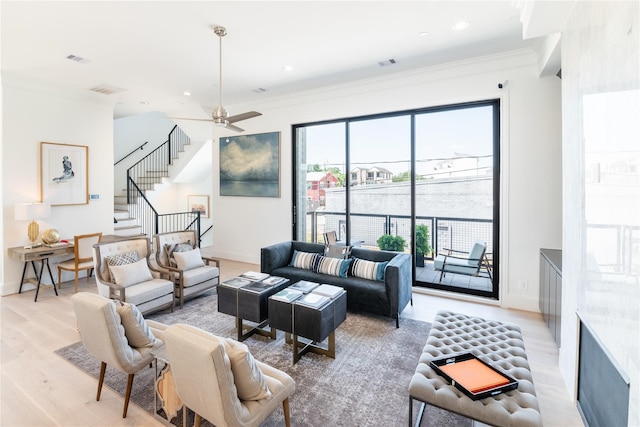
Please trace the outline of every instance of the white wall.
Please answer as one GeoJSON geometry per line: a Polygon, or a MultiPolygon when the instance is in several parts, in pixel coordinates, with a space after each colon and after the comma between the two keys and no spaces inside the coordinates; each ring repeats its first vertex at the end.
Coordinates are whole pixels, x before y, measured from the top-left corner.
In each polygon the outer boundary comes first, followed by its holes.
{"type": "Polygon", "coordinates": [[[536,57],[525,51],[449,64],[392,76],[347,84],[299,94],[269,102],[234,107],[235,112],[254,110],[262,112],[263,116],[242,122],[246,134],[281,131],[281,198],[220,197],[217,170],[219,162],[219,137],[227,136],[216,131],[213,154],[214,162],[212,208],[214,212],[214,253],[220,257],[258,263],[261,247],[292,238],[291,191],[292,124],[356,116],[477,100],[498,98],[502,99],[502,220],[501,299],[504,306],[538,312],[538,268],[539,248],[561,248],[561,117],[560,80],[555,77],[537,78],[536,57]],[[496,85],[507,80],[508,84],[501,91],[496,85]],[[526,290],[514,285],[521,282],[526,283],[526,290]]]}
{"type": "MultiPolygon", "coordinates": [[[[18,203],[38,201],[40,196],[40,141],[88,146],[89,165],[89,193],[100,195],[100,199],[85,205],[61,206],[52,207],[50,219],[40,221],[40,229],[57,228],[63,238],[73,238],[73,235],[100,231],[106,234],[113,232],[113,110],[110,104],[95,97],[58,93],[30,83],[9,80],[3,76],[2,83],[2,161],[3,213],[2,230],[4,235],[3,246],[4,269],[0,272],[2,279],[0,294],[5,295],[18,291],[23,264],[8,257],[6,248],[28,244],[26,233],[27,223],[14,221],[14,206],[18,203]]],[[[52,259],[52,273],[56,275],[55,264],[52,259]]],[[[34,286],[26,283],[23,289],[30,289],[34,286]]],[[[70,280],[73,276],[63,276],[63,280],[70,280]]],[[[44,282],[49,282],[47,274],[44,282]]]]}

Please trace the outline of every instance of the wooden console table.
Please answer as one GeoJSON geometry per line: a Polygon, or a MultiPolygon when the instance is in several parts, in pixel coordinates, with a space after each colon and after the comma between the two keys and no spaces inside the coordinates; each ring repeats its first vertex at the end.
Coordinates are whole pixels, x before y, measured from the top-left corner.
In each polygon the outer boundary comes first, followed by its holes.
{"type": "Polygon", "coordinates": [[[22,275],[20,283],[19,293],[21,293],[28,264],[31,263],[35,275],[37,279],[37,284],[34,302],[37,302],[37,300],[45,265],[46,265],[56,296],[58,295],[55,282],[49,264],[49,258],[67,255],[74,254],[74,245],[71,243],[63,246],[52,247],[42,246],[30,249],[26,249],[22,246],[9,248],[8,253],[10,257],[15,259],[24,263],[22,275]],[[38,274],[35,263],[37,261],[41,262],[40,272],[38,274]]]}

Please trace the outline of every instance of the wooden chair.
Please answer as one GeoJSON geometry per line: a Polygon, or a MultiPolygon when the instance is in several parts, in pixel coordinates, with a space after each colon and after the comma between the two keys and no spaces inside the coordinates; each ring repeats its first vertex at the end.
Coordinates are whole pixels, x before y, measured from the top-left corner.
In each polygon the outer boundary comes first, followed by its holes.
{"type": "Polygon", "coordinates": [[[58,287],[60,290],[61,282],[61,276],[62,270],[71,271],[75,272],[75,292],[78,292],[78,280],[79,272],[84,270],[87,271],[86,277],[88,281],[92,274],[94,268],[93,255],[92,249],[94,244],[100,243],[102,232],[89,234],[74,236],[74,259],[62,262],[58,266],[58,287]]]}

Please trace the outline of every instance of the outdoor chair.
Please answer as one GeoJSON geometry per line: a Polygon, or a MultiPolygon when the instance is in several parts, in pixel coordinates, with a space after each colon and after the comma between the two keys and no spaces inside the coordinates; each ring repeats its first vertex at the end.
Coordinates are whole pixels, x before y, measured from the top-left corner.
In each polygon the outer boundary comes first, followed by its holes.
{"type": "Polygon", "coordinates": [[[491,280],[491,272],[490,267],[486,259],[486,243],[477,239],[469,252],[454,251],[450,250],[445,254],[439,254],[434,261],[434,269],[441,272],[439,279],[440,282],[446,273],[451,273],[472,276],[478,276],[484,265],[491,280]],[[458,254],[467,254],[467,256],[457,256],[451,255],[452,251],[458,254]]]}

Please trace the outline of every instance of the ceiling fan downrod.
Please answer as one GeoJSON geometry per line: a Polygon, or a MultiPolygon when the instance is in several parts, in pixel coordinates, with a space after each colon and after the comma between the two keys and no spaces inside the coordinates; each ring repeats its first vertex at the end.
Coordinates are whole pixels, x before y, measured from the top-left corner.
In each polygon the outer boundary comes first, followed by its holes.
{"type": "Polygon", "coordinates": [[[227,120],[228,114],[226,110],[223,106],[222,89],[222,37],[226,36],[227,32],[225,27],[217,26],[213,28],[215,33],[219,38],[219,104],[217,108],[213,111],[212,116],[214,123],[224,126],[227,125],[227,120]]]}

